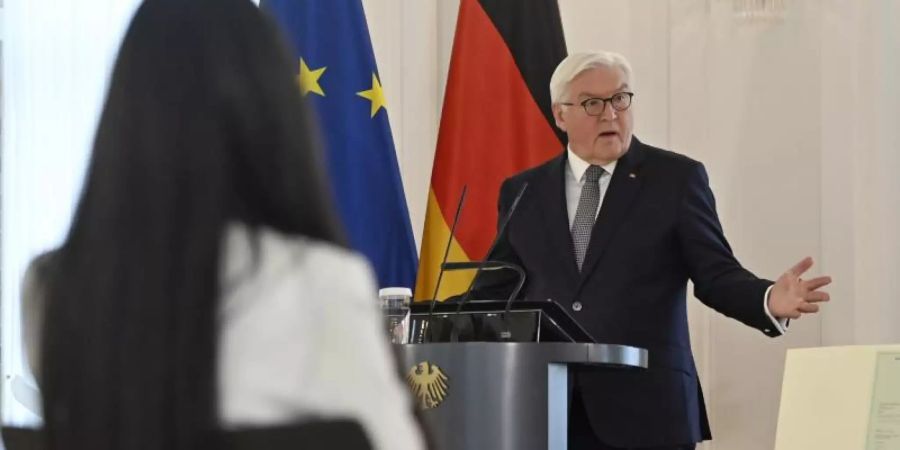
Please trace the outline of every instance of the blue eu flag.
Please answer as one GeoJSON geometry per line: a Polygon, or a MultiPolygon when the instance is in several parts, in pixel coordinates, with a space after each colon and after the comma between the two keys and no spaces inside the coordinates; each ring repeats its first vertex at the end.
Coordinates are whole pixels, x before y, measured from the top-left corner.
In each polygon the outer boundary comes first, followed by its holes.
{"type": "Polygon", "coordinates": [[[261,7],[269,12],[281,26],[295,49],[300,90],[317,111],[325,145],[330,178],[337,200],[339,212],[353,248],[367,256],[375,269],[380,287],[393,286],[414,287],[417,259],[413,236],[389,123],[387,106],[380,80],[361,0],[262,0],[261,7]]]}

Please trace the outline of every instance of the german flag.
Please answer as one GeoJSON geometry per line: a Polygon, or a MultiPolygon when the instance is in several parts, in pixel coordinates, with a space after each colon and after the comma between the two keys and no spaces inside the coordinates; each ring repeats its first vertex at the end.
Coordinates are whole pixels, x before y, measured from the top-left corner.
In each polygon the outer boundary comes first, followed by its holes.
{"type": "MultiPolygon", "coordinates": [[[[415,296],[418,301],[432,298],[459,197],[464,186],[468,186],[466,202],[452,241],[448,261],[457,262],[483,259],[496,232],[499,187],[505,178],[556,156],[562,151],[564,136],[554,125],[550,104],[549,81],[553,70],[567,54],[558,7],[556,0],[461,0],[431,181],[415,296]]],[[[446,272],[437,299],[461,293],[467,288],[474,272],[446,272]]]]}

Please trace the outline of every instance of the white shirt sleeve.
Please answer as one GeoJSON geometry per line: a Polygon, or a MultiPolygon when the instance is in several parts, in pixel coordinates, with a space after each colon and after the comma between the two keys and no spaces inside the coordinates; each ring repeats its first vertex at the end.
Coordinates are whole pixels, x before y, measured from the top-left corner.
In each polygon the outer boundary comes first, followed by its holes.
{"type": "Polygon", "coordinates": [[[774,285],[773,283],[766,291],[763,298],[763,307],[765,312],[767,316],[771,321],[776,330],[781,334],[785,334],[787,330],[789,323],[788,319],[777,319],[773,316],[769,310],[768,306],[768,302],[769,296],[774,285]]]}

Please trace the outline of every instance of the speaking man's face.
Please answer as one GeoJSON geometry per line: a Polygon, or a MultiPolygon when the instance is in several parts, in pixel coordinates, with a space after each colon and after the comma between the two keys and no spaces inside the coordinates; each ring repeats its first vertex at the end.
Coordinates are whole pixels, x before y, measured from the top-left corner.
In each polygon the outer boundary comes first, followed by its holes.
{"type": "Polygon", "coordinates": [[[577,155],[591,164],[603,165],[620,158],[628,149],[631,143],[633,128],[633,118],[629,95],[615,95],[631,91],[625,80],[624,72],[620,68],[598,67],[586,70],[571,80],[561,102],[553,105],[553,112],[557,126],[567,134],[571,150],[577,155]],[[611,99],[605,102],[601,99],[611,99]]]}

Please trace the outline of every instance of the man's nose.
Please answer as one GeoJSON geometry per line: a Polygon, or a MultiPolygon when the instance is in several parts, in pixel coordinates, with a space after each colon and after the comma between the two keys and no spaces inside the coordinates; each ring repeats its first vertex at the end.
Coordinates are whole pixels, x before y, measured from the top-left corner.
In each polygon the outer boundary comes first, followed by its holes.
{"type": "Polygon", "coordinates": [[[612,121],[617,119],[617,112],[610,102],[604,102],[604,107],[602,112],[600,116],[601,120],[608,121],[612,121]]]}

